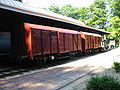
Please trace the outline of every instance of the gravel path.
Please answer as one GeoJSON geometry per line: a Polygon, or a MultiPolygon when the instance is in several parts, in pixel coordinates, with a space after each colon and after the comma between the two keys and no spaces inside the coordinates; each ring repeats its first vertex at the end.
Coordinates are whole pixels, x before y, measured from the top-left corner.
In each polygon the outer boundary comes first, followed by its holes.
{"type": "MultiPolygon", "coordinates": [[[[88,80],[93,76],[99,75],[103,75],[106,74],[117,78],[120,83],[120,73],[116,73],[114,69],[112,69],[112,64],[114,61],[119,62],[120,62],[120,52],[117,50],[120,50],[120,48],[117,49],[113,50],[114,51],[109,51],[108,56],[106,56],[106,59],[109,59],[109,63],[108,61],[107,63],[108,60],[105,61],[106,63],[103,64],[102,67],[96,70],[85,76],[79,80],[75,82],[72,84],[71,83],[71,87],[66,87],[62,90],[88,90],[86,88],[86,84],[87,80],[88,80]]],[[[101,61],[99,64],[102,63],[101,61]]]]}

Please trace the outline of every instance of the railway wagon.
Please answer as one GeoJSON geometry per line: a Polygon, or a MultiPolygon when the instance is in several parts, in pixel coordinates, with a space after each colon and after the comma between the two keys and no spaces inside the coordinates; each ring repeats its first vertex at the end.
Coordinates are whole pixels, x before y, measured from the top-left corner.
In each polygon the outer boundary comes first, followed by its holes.
{"type": "Polygon", "coordinates": [[[94,35],[94,49],[101,50],[102,46],[101,45],[102,39],[101,35],[95,34],[94,35]]]}
{"type": "Polygon", "coordinates": [[[86,25],[82,22],[74,19],[57,14],[37,8],[30,7],[16,1],[12,0],[0,0],[0,12],[1,12],[0,16],[0,20],[1,24],[0,25],[0,56],[3,55],[7,55],[11,57],[15,57],[18,58],[18,61],[23,61],[24,58],[29,58],[32,62],[36,59],[39,63],[40,59],[44,61],[47,59],[50,59],[59,58],[67,56],[73,56],[77,54],[77,53],[86,52],[91,52],[91,50],[98,50],[101,46],[100,44],[101,40],[101,36],[97,36],[89,34],[86,35],[85,33],[81,34],[80,31],[87,32],[96,33],[101,35],[110,34],[109,32],[102,31],[98,29],[90,27],[86,25]],[[29,23],[24,23],[24,22],[28,22],[29,23]],[[55,27],[59,27],[60,28],[55,28],[55,27]],[[66,28],[67,29],[62,29],[62,28],[66,28]],[[34,23],[34,24],[30,24],[30,23],[34,23]],[[39,24],[37,25],[33,25],[35,24],[39,24]]]}
{"type": "Polygon", "coordinates": [[[73,30],[66,29],[54,27],[39,25],[27,23],[23,23],[14,30],[14,32],[5,32],[0,34],[0,38],[3,38],[0,42],[2,42],[2,44],[1,48],[0,48],[2,52],[0,52],[1,53],[6,52],[7,54],[8,52],[10,57],[16,57],[19,63],[20,63],[25,60],[29,62],[28,60],[34,61],[38,63],[36,64],[41,64],[47,61],[48,60],[58,59],[63,58],[70,57],[84,53],[89,53],[101,49],[101,35],[90,33],[84,32],[80,32],[73,30]],[[6,43],[4,43],[3,42],[4,41],[6,41],[6,43]],[[26,57],[28,59],[26,60],[26,57]],[[3,47],[4,46],[4,49],[3,47]],[[5,50],[2,50],[3,49],[5,50]]]}
{"type": "Polygon", "coordinates": [[[77,31],[65,29],[52,27],[48,26],[39,25],[27,23],[25,23],[24,22],[23,27],[18,28],[18,30],[14,30],[16,31],[10,36],[14,37],[11,48],[12,54],[13,56],[17,57],[20,61],[26,58],[29,58],[30,60],[34,60],[41,64],[47,60],[51,60],[57,58],[69,57],[81,52],[81,36],[79,32],[77,31]]]}
{"type": "Polygon", "coordinates": [[[81,33],[81,37],[82,41],[81,39],[82,47],[82,52],[85,53],[89,53],[97,51],[100,51],[102,49],[101,45],[102,39],[101,35],[97,34],[84,32],[79,32],[81,33]]]}

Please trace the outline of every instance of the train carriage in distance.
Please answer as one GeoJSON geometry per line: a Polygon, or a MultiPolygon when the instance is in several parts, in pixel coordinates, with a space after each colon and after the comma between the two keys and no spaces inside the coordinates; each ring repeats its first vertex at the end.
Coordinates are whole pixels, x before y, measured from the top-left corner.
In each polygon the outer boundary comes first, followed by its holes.
{"type": "Polygon", "coordinates": [[[102,45],[102,36],[98,34],[91,33],[85,32],[79,32],[81,33],[81,37],[82,41],[81,39],[82,47],[82,52],[85,53],[90,53],[96,51],[101,51],[102,47],[101,43],[102,45]]]}

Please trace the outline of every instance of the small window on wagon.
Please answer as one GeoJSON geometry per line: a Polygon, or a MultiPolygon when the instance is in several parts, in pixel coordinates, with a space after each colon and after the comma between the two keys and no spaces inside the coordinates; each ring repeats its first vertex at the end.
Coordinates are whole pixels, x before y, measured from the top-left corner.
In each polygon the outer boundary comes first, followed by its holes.
{"type": "Polygon", "coordinates": [[[53,31],[50,31],[50,35],[53,36],[57,36],[57,32],[53,31]]]}

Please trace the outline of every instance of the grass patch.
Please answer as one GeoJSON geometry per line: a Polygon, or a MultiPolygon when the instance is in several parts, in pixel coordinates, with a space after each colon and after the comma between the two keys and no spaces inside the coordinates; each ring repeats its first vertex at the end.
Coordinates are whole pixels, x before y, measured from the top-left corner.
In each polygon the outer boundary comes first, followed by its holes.
{"type": "Polygon", "coordinates": [[[95,76],[90,78],[87,82],[86,87],[87,85],[87,90],[120,90],[120,83],[116,80],[118,79],[109,75],[102,75],[100,76],[95,76]]]}
{"type": "Polygon", "coordinates": [[[112,68],[113,66],[113,70],[114,68],[116,72],[120,72],[120,63],[118,62],[114,62],[112,68]]]}

